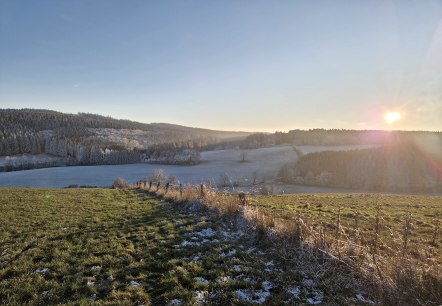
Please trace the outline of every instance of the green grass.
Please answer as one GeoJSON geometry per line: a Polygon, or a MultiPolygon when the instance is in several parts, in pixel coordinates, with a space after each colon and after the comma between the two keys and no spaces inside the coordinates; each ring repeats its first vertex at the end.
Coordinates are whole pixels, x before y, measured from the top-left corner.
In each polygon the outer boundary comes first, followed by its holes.
{"type": "MultiPolygon", "coordinates": [[[[185,305],[193,305],[197,302],[196,295],[200,291],[206,298],[210,291],[212,304],[229,304],[248,305],[235,295],[235,290],[251,288],[262,290],[261,282],[278,276],[264,271],[265,259],[247,251],[246,241],[236,240],[225,240],[218,234],[219,241],[199,246],[180,246],[183,241],[192,241],[195,232],[210,227],[219,230],[223,220],[210,220],[206,217],[193,214],[163,202],[141,191],[133,190],[89,189],[0,189],[0,305],[51,305],[56,304],[87,305],[91,296],[96,295],[95,305],[164,305],[177,298],[185,305]],[[237,250],[235,256],[223,256],[233,249],[237,250]],[[197,276],[208,280],[208,284],[198,282],[197,276]],[[140,286],[131,286],[132,281],[138,282],[140,286]],[[235,270],[235,265],[241,266],[241,271],[235,270]],[[223,276],[227,277],[225,282],[218,280],[223,276]],[[44,273],[40,269],[50,269],[44,273]]],[[[283,292],[271,298],[276,305],[281,297],[290,301],[290,296],[283,292]]]]}
{"type": "MultiPolygon", "coordinates": [[[[246,235],[233,239],[223,238],[223,233],[238,233],[225,227],[231,220],[205,212],[196,212],[177,203],[167,203],[141,190],[87,189],[0,189],[0,305],[88,305],[92,296],[96,296],[95,305],[166,305],[176,298],[184,305],[196,305],[199,293],[212,305],[250,305],[239,297],[238,290],[243,293],[265,293],[262,281],[270,281],[274,287],[266,300],[267,305],[295,304],[305,305],[308,298],[314,297],[319,292],[324,294],[324,305],[365,305],[354,299],[358,291],[340,286],[330,286],[329,282],[342,276],[326,275],[322,277],[300,273],[301,267],[293,267],[288,259],[288,267],[274,258],[267,258],[278,252],[269,249],[268,253],[250,250],[261,245],[246,235]],[[182,243],[200,242],[205,239],[195,233],[210,228],[217,232],[206,244],[186,246],[182,243]],[[287,289],[296,287],[301,290],[298,297],[289,294],[287,289]],[[314,288],[302,285],[311,279],[315,281],[314,288]],[[275,259],[275,266],[268,265],[271,259],[275,259]]],[[[251,204],[259,207],[266,213],[287,220],[295,218],[299,212],[317,222],[334,223],[336,210],[341,206],[342,224],[351,226],[354,212],[359,211],[363,230],[369,231],[377,202],[382,206],[383,222],[400,231],[403,214],[408,209],[413,213],[415,220],[414,238],[425,241],[431,238],[433,216],[440,211],[441,197],[414,197],[387,195],[291,195],[287,196],[258,196],[249,198],[251,204]]]]}
{"type": "Polygon", "coordinates": [[[442,197],[434,196],[379,194],[303,194],[297,195],[250,196],[249,203],[257,207],[265,214],[288,221],[293,220],[298,216],[309,220],[313,225],[318,226],[321,222],[330,235],[335,234],[338,215],[344,232],[350,237],[355,234],[357,228],[359,236],[367,242],[373,239],[376,214],[380,215],[380,242],[389,246],[395,245],[399,248],[402,244],[405,220],[407,214],[411,214],[412,225],[410,232],[410,250],[417,245],[429,250],[441,260],[442,236],[440,232],[436,235],[436,246],[432,245],[436,225],[442,221],[442,197]]]}

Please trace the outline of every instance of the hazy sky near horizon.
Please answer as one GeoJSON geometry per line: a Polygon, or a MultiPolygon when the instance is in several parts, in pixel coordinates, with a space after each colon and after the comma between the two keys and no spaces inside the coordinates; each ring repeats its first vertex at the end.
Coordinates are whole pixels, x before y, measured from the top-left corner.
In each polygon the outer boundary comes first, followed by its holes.
{"type": "Polygon", "coordinates": [[[269,131],[323,127],[328,128],[434,130],[442,131],[442,0],[414,1],[306,1],[212,1],[62,0],[46,1],[0,0],[0,108],[43,108],[72,113],[87,112],[144,122],[164,122],[223,130],[269,131]],[[399,111],[402,119],[390,125],[383,120],[386,111],[399,111]]]}

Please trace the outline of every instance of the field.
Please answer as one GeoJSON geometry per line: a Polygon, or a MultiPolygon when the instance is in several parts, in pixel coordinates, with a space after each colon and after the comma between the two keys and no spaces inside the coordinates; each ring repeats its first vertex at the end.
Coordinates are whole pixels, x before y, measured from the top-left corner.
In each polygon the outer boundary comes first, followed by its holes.
{"type": "MultiPolygon", "coordinates": [[[[106,165],[100,166],[85,166],[63,167],[10,172],[0,172],[0,187],[18,187],[51,188],[65,187],[72,184],[105,187],[111,186],[113,181],[116,177],[122,177],[131,183],[147,177],[156,169],[163,169],[170,175],[175,175],[180,182],[197,184],[203,182],[207,182],[213,185],[220,183],[221,174],[227,174],[232,183],[237,182],[248,186],[253,180],[270,182],[275,179],[280,168],[287,163],[295,163],[297,155],[291,146],[278,146],[280,147],[263,148],[251,150],[246,150],[247,154],[246,162],[240,162],[240,157],[242,150],[227,150],[207,151],[201,153],[201,163],[193,166],[186,166],[151,164],[106,165]]],[[[347,150],[361,148],[361,146],[307,146],[306,152],[329,150],[347,150]]],[[[312,192],[306,186],[306,192],[312,192]]],[[[2,161],[0,156],[0,167],[2,161]]],[[[322,189],[315,186],[317,190],[322,189]]],[[[304,186],[300,186],[301,191],[304,186]]]]}
{"type": "Polygon", "coordinates": [[[326,232],[333,238],[349,239],[358,238],[362,244],[369,245],[375,234],[376,217],[379,219],[378,236],[379,248],[400,250],[404,245],[404,228],[408,219],[407,248],[415,251],[416,256],[419,249],[426,252],[442,262],[442,255],[441,248],[435,245],[442,246],[442,236],[438,234],[438,227],[442,219],[442,197],[434,196],[371,194],[306,194],[299,195],[251,196],[249,202],[252,206],[256,206],[265,215],[285,223],[294,221],[299,217],[308,222],[312,226],[317,227],[322,226],[326,232]]]}
{"type": "MultiPolygon", "coordinates": [[[[366,286],[368,281],[357,276],[340,273],[348,268],[331,258],[322,257],[320,263],[296,252],[290,253],[281,244],[274,234],[263,237],[258,228],[247,223],[235,209],[223,213],[217,209],[184,201],[172,201],[173,191],[167,193],[158,191],[156,195],[140,189],[0,189],[0,303],[7,305],[47,305],[52,304],[85,305],[93,302],[98,305],[243,305],[259,304],[278,305],[284,304],[368,305],[379,299],[366,286]]],[[[371,220],[377,213],[370,203],[383,205],[383,218],[399,230],[403,214],[410,208],[413,215],[413,223],[421,225],[411,231],[412,240],[426,241],[432,239],[434,216],[440,209],[441,197],[417,197],[389,195],[337,195],[255,196],[248,198],[250,211],[257,209],[270,220],[300,218],[310,225],[320,215],[325,224],[336,224],[336,210],[342,206],[341,215],[342,226],[350,226],[352,213],[357,209],[361,214],[360,231],[370,231],[371,220]]],[[[237,202],[237,196],[214,195],[210,205],[221,205],[219,201],[237,202]]],[[[306,243],[302,254],[308,254],[306,243]]]]}

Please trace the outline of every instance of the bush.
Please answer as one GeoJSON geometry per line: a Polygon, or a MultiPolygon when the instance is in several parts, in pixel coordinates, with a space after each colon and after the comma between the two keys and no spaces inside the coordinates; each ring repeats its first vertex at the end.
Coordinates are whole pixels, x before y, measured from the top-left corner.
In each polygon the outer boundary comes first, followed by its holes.
{"type": "Polygon", "coordinates": [[[157,169],[150,175],[148,179],[154,183],[159,183],[163,184],[166,182],[167,178],[167,176],[163,169],[157,169]]]}
{"type": "Polygon", "coordinates": [[[124,179],[120,177],[118,177],[113,183],[113,188],[118,189],[124,189],[129,187],[129,186],[128,182],[124,179]]]}

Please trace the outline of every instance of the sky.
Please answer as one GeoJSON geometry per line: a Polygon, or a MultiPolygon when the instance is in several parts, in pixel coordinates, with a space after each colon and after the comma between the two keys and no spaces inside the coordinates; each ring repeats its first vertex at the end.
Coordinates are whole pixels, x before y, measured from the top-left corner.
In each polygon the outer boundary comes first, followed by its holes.
{"type": "Polygon", "coordinates": [[[87,112],[143,122],[164,122],[212,129],[254,131],[285,131],[293,129],[326,128],[427,130],[442,131],[442,0],[358,1],[283,1],[235,0],[215,1],[59,0],[0,0],[0,108],[42,108],[71,113],[87,112]],[[386,112],[400,112],[400,119],[389,124],[383,119],[386,112]]]}

